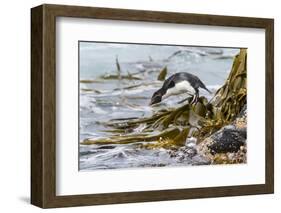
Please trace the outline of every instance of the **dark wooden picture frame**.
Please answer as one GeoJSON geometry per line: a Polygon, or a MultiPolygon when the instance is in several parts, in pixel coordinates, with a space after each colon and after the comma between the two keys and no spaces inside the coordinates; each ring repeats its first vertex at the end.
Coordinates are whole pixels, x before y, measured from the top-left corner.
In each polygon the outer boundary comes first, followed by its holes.
{"type": "Polygon", "coordinates": [[[117,9],[55,5],[42,5],[31,9],[31,126],[31,204],[44,208],[106,204],[139,202],[171,200],[225,196],[248,195],[274,193],[274,19],[239,17],[163,12],[117,9]],[[265,43],[266,47],[266,119],[265,118],[266,134],[265,139],[266,145],[265,154],[266,158],[265,169],[265,184],[200,188],[129,192],[60,196],[56,196],[56,66],[56,17],[64,17],[87,18],[149,22],[187,24],[218,26],[241,27],[265,29],[266,39],[265,43]]]}

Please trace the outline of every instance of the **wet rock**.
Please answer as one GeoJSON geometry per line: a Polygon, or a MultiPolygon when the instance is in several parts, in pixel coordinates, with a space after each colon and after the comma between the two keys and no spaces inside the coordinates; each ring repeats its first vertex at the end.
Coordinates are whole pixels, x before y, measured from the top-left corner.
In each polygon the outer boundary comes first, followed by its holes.
{"type": "Polygon", "coordinates": [[[211,163],[211,161],[207,158],[200,155],[195,155],[192,159],[192,165],[210,165],[211,163]]]}
{"type": "Polygon", "coordinates": [[[168,153],[172,159],[173,158],[176,162],[180,163],[185,161],[186,163],[187,161],[192,165],[207,165],[211,163],[211,161],[203,156],[198,154],[197,149],[193,148],[190,148],[186,146],[184,146],[174,150],[169,150],[168,153]]]}
{"type": "Polygon", "coordinates": [[[241,146],[245,145],[246,139],[246,135],[244,131],[229,129],[227,129],[225,128],[222,133],[223,134],[218,134],[218,136],[214,136],[214,142],[213,144],[208,146],[208,147],[210,150],[211,154],[222,153],[233,152],[237,152],[240,148],[241,146]]]}

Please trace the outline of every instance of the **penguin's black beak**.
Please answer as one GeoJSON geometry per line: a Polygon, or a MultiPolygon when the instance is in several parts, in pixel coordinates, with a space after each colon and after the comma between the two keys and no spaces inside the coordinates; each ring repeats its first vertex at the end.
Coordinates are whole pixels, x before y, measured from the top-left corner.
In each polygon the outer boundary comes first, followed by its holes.
{"type": "Polygon", "coordinates": [[[162,96],[158,95],[153,95],[151,99],[151,101],[149,105],[153,105],[161,102],[162,100],[162,96]]]}

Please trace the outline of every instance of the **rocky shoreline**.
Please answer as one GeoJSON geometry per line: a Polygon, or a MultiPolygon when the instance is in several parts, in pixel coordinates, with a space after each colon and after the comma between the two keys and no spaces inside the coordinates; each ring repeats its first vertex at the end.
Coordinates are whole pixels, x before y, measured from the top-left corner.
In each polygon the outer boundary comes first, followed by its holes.
{"type": "Polygon", "coordinates": [[[219,130],[210,136],[205,139],[197,145],[197,149],[198,153],[206,158],[212,164],[226,164],[247,163],[247,154],[246,156],[247,150],[247,104],[245,104],[241,111],[233,122],[228,125],[223,127],[219,130]]]}

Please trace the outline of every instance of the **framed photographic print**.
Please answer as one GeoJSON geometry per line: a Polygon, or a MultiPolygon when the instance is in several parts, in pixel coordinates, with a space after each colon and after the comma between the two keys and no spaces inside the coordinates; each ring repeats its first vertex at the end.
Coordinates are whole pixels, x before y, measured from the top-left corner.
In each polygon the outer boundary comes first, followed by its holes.
{"type": "Polygon", "coordinates": [[[274,193],[274,184],[274,26],[273,19],[208,15],[119,9],[54,5],[42,5],[31,9],[31,115],[31,203],[43,208],[169,200],[274,193]]]}

